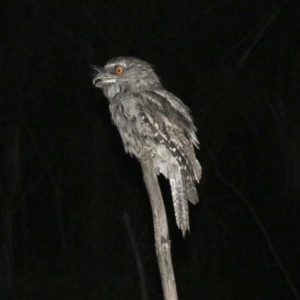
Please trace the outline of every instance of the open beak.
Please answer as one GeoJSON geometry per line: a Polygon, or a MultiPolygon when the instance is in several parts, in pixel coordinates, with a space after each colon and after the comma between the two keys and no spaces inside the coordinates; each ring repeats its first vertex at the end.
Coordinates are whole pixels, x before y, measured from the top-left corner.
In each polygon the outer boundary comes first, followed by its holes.
{"type": "Polygon", "coordinates": [[[101,87],[105,84],[108,83],[112,83],[116,82],[116,77],[115,79],[112,75],[108,74],[107,73],[105,69],[100,67],[93,66],[93,67],[97,72],[93,80],[93,84],[97,87],[101,87]]]}

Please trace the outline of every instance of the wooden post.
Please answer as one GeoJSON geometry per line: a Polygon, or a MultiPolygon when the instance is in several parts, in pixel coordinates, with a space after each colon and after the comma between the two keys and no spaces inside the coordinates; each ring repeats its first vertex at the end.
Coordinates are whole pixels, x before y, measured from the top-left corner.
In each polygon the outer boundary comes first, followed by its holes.
{"type": "Polygon", "coordinates": [[[171,257],[171,248],[169,236],[167,219],[163,200],[160,189],[158,180],[151,163],[149,159],[145,158],[140,161],[142,166],[143,173],[144,179],[149,196],[152,208],[154,228],[156,253],[160,272],[164,296],[164,300],[178,300],[177,294],[176,285],[172,262],[171,257]]]}

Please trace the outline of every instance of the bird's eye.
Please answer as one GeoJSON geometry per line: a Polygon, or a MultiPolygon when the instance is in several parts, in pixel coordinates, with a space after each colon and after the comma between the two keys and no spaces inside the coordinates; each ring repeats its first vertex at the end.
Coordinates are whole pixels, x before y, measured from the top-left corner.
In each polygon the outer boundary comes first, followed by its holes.
{"type": "Polygon", "coordinates": [[[123,67],[119,66],[115,68],[115,73],[118,75],[120,75],[124,73],[125,69],[123,67]]]}

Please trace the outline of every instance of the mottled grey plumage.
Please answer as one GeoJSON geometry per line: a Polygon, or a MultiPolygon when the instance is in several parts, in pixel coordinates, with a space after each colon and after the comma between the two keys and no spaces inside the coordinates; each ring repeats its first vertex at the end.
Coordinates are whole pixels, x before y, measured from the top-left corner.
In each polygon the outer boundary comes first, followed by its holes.
{"type": "Polygon", "coordinates": [[[196,129],[194,125],[188,109],[177,97],[164,89],[157,75],[148,63],[133,57],[120,57],[111,60],[102,68],[94,67],[97,72],[93,81],[95,86],[102,89],[110,104],[110,110],[113,122],[117,126],[123,141],[126,152],[135,155],[139,160],[145,155],[150,155],[156,174],[162,173],[170,182],[177,225],[182,231],[184,235],[189,228],[188,200],[195,205],[198,201],[198,197],[194,182],[199,182],[201,175],[201,167],[194,154],[194,146],[198,148],[199,143],[195,133],[196,129]]]}

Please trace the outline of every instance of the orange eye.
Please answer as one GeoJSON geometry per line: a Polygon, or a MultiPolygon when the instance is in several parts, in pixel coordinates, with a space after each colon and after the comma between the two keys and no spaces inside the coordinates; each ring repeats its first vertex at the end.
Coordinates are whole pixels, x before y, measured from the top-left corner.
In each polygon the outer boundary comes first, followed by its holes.
{"type": "Polygon", "coordinates": [[[123,67],[119,66],[117,68],[116,66],[115,72],[118,76],[119,75],[123,74],[125,70],[124,69],[123,67]]]}

